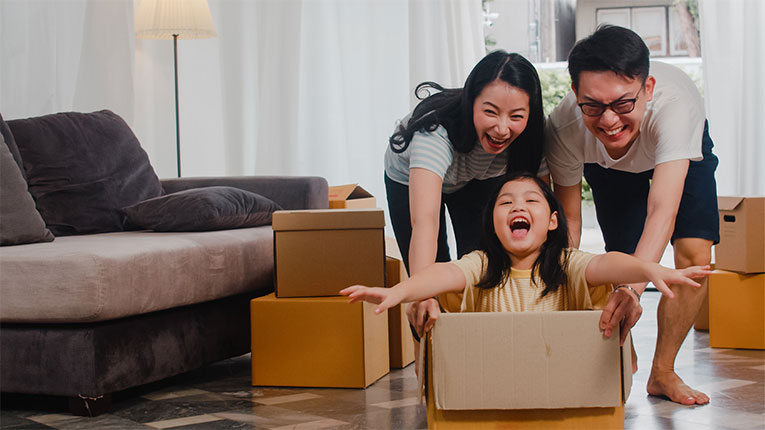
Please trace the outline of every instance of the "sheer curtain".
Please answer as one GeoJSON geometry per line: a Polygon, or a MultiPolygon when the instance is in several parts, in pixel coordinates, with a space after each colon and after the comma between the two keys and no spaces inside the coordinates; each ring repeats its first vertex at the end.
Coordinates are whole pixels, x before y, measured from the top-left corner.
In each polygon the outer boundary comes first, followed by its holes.
{"type": "MultiPolygon", "coordinates": [[[[218,36],[212,39],[178,41],[181,142],[183,170],[185,176],[260,174],[321,175],[332,184],[357,182],[383,199],[382,161],[388,138],[396,121],[411,109],[413,85],[425,80],[434,80],[446,86],[460,86],[475,62],[483,56],[481,0],[366,0],[208,0],[218,36]]],[[[96,0],[41,1],[3,0],[0,4],[0,110],[7,120],[64,111],[91,111],[111,108],[131,125],[161,177],[173,177],[175,170],[175,147],[172,42],[134,38],[133,11],[139,0],[100,1],[96,0]]]]}
{"type": "Polygon", "coordinates": [[[765,3],[760,0],[700,0],[701,40],[705,82],[705,103],[710,126],[710,131],[720,163],[717,173],[718,195],[765,195],[765,129],[761,126],[765,120],[765,31],[765,3]]]}

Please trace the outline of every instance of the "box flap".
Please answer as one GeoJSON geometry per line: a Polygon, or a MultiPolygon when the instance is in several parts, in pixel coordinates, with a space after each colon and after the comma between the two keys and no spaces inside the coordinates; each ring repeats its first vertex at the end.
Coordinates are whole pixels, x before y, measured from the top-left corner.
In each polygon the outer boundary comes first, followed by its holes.
{"type": "Polygon", "coordinates": [[[327,209],[305,210],[291,210],[277,211],[273,212],[272,227],[274,231],[328,230],[381,228],[385,226],[384,213],[382,209],[373,209],[327,209]]]}
{"type": "Polygon", "coordinates": [[[442,314],[432,332],[433,361],[432,373],[436,408],[448,410],[534,409],[549,409],[591,407],[617,407],[622,405],[622,359],[617,336],[607,338],[597,329],[601,311],[566,311],[562,312],[482,313],[442,314]]]}
{"type": "Polygon", "coordinates": [[[744,197],[722,196],[718,196],[718,206],[719,210],[734,210],[744,199],[744,197]]]}
{"type": "Polygon", "coordinates": [[[374,197],[369,192],[356,184],[346,184],[348,185],[331,186],[328,191],[329,201],[338,200],[357,199],[361,198],[374,197]]]}
{"type": "Polygon", "coordinates": [[[622,361],[622,402],[625,403],[629,397],[632,386],[632,352],[631,354],[632,344],[631,333],[628,333],[623,346],[621,347],[622,361]]]}

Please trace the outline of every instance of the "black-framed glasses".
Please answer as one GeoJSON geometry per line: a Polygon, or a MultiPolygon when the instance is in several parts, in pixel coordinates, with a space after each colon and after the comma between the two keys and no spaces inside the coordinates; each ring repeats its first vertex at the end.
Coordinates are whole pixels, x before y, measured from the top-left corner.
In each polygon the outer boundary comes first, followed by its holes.
{"type": "Polygon", "coordinates": [[[634,110],[638,98],[637,95],[633,98],[627,99],[620,99],[608,104],[593,102],[582,103],[578,104],[583,114],[589,116],[599,116],[603,114],[606,109],[610,109],[617,114],[628,114],[634,110]]]}

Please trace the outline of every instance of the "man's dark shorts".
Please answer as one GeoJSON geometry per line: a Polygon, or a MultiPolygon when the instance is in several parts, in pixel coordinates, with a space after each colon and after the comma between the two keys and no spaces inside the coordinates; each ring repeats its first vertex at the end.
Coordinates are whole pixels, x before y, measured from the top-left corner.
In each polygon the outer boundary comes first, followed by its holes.
{"type": "MultiPolygon", "coordinates": [[[[593,192],[598,221],[604,237],[607,251],[619,251],[632,254],[635,250],[642,233],[647,213],[647,202],[653,170],[639,173],[632,173],[604,168],[596,164],[587,163],[584,167],[584,175],[593,192]]],[[[705,123],[702,141],[702,161],[690,161],[682,196],[671,241],[680,238],[700,238],[710,240],[716,245],[719,241],[719,218],[717,200],[716,184],[714,173],[718,164],[718,159],[712,152],[713,144],[708,133],[708,122],[705,123]]]]}

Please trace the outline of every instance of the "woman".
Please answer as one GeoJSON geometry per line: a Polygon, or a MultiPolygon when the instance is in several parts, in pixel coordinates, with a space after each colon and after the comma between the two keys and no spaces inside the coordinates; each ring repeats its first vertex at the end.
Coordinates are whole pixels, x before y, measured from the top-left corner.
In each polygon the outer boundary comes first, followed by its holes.
{"type": "MultiPolygon", "coordinates": [[[[470,73],[462,89],[445,89],[434,82],[425,82],[417,86],[414,94],[428,93],[409,116],[403,120],[391,137],[385,156],[385,184],[392,226],[406,266],[410,274],[415,274],[432,263],[450,261],[445,228],[445,208],[448,208],[455,235],[458,257],[476,249],[480,230],[478,220],[491,191],[497,187],[506,172],[522,170],[546,175],[546,167],[539,173],[542,154],[544,119],[539,78],[533,65],[519,54],[495,51],[483,58],[470,73]],[[439,91],[430,95],[430,88],[439,91]]],[[[409,314],[410,320],[420,334],[426,312],[435,313],[437,305],[431,300],[409,314]]]]}

